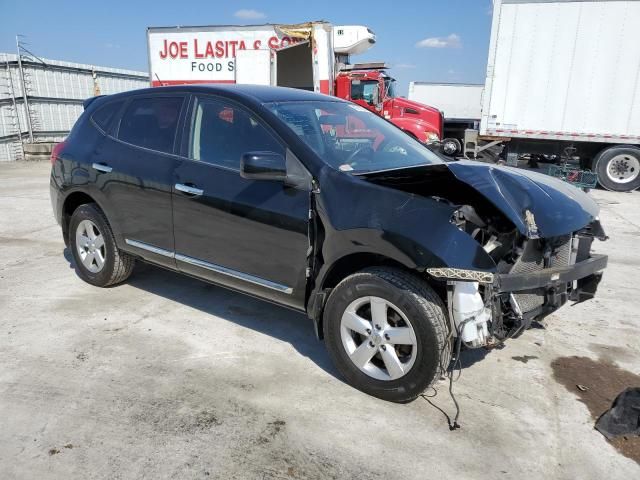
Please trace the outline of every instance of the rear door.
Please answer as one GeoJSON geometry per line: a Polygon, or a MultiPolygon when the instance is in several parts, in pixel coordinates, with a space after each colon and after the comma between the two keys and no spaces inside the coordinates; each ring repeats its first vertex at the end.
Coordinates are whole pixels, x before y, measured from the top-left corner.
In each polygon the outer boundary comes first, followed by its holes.
{"type": "Polygon", "coordinates": [[[174,266],[173,253],[174,248],[171,203],[172,199],[173,173],[179,162],[179,157],[175,155],[178,127],[185,102],[185,96],[180,94],[152,94],[131,98],[124,107],[113,132],[100,146],[94,157],[93,169],[102,177],[101,188],[106,198],[118,243],[127,250],[142,254],[147,258],[157,263],[174,266]]]}
{"type": "Polygon", "coordinates": [[[212,96],[194,96],[186,121],[187,126],[183,144],[184,160],[176,171],[176,182],[173,199],[175,249],[178,268],[186,273],[206,278],[221,284],[298,308],[304,308],[306,281],[305,275],[307,251],[309,247],[308,226],[310,191],[285,186],[283,182],[245,179],[240,176],[240,158],[246,152],[269,151],[285,155],[286,148],[270,129],[243,107],[233,102],[212,96]]]}
{"type": "Polygon", "coordinates": [[[308,41],[303,41],[280,49],[276,51],[276,85],[284,87],[296,88],[310,91],[314,91],[314,66],[311,46],[308,41]]]}

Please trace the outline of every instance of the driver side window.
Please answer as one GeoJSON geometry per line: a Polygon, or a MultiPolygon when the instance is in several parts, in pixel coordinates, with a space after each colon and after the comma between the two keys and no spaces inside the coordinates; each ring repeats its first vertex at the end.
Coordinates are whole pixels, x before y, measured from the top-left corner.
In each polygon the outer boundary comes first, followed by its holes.
{"type": "Polygon", "coordinates": [[[378,87],[378,81],[367,81],[353,80],[351,86],[351,100],[359,100],[364,101],[369,104],[372,104],[375,98],[378,87]]]}
{"type": "Polygon", "coordinates": [[[285,154],[285,149],[280,143],[255,117],[245,110],[233,104],[209,97],[197,97],[192,112],[191,127],[189,143],[189,158],[194,160],[239,170],[241,157],[244,153],[258,151],[285,154]]]}

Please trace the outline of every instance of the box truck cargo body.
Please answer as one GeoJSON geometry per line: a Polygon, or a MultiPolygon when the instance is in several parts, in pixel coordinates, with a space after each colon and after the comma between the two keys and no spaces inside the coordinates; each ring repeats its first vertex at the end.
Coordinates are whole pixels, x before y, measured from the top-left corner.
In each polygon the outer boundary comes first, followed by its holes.
{"type": "Polygon", "coordinates": [[[640,1],[590,0],[495,0],[479,137],[491,140],[504,139],[508,154],[512,159],[523,153],[534,154],[561,155],[566,151],[580,158],[582,165],[597,172],[601,184],[612,190],[631,190],[640,186],[640,48],[638,33],[640,26],[640,1]]]}
{"type": "Polygon", "coordinates": [[[430,105],[442,111],[444,115],[445,121],[458,121],[462,120],[479,121],[481,117],[482,99],[482,93],[485,85],[478,84],[437,83],[421,82],[410,82],[408,94],[408,99],[418,102],[430,105]]]}
{"type": "Polygon", "coordinates": [[[353,102],[390,121],[407,133],[423,143],[437,143],[442,137],[442,116],[439,110],[404,99],[395,97],[393,85],[395,80],[386,74],[384,63],[350,64],[350,56],[364,52],[376,42],[375,34],[367,27],[355,25],[334,26],[327,22],[309,22],[295,25],[275,24],[243,26],[173,27],[148,28],[150,79],[153,86],[201,83],[225,83],[258,84],[297,88],[336,96],[353,102]]]}
{"type": "Polygon", "coordinates": [[[479,128],[482,106],[483,84],[436,83],[424,82],[410,82],[408,94],[409,100],[432,106],[443,112],[444,118],[444,130],[441,148],[448,155],[459,153],[461,149],[461,140],[464,136],[465,130],[471,128],[479,128]]]}
{"type": "Polygon", "coordinates": [[[204,83],[247,83],[284,86],[304,89],[329,94],[333,92],[332,79],[334,75],[332,26],[325,22],[314,22],[297,29],[279,28],[275,25],[189,27],[153,27],[147,29],[151,82],[153,86],[204,83]]]}

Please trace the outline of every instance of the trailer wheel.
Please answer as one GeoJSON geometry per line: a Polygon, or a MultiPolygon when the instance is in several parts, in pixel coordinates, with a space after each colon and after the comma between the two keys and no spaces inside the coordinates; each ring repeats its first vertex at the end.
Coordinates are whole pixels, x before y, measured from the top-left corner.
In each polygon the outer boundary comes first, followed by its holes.
{"type": "Polygon", "coordinates": [[[640,148],[632,146],[615,146],[602,151],[597,156],[594,161],[595,169],[598,176],[598,180],[601,185],[608,190],[622,192],[632,191],[640,187],[640,148]]]}
{"type": "Polygon", "coordinates": [[[442,152],[449,156],[454,156],[461,152],[462,148],[461,144],[459,140],[455,138],[445,138],[441,143],[442,152]]]}

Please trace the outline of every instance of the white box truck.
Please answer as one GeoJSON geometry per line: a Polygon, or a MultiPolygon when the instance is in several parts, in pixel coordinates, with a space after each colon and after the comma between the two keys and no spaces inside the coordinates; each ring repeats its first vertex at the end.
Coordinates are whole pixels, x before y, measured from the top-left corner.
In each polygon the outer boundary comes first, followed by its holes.
{"type": "Polygon", "coordinates": [[[276,24],[234,26],[227,25],[189,27],[152,27],[147,30],[150,78],[152,86],[158,86],[203,83],[229,83],[258,84],[298,88],[336,96],[353,102],[390,121],[407,133],[425,144],[439,142],[442,138],[443,119],[440,110],[395,96],[395,80],[386,73],[386,65],[380,63],[350,64],[350,56],[362,53],[375,44],[375,34],[366,26],[352,25],[334,26],[328,22],[320,21],[294,25],[276,24]]]}
{"type": "Polygon", "coordinates": [[[581,167],[596,172],[600,183],[609,190],[630,191],[640,187],[640,0],[495,0],[480,128],[478,132],[469,131],[464,143],[464,156],[476,156],[481,149],[503,142],[508,164],[524,154],[543,156],[547,158],[579,158],[581,167]]]}
{"type": "Polygon", "coordinates": [[[465,130],[469,128],[479,129],[482,107],[482,97],[484,88],[484,84],[441,83],[421,82],[414,81],[409,83],[408,99],[413,101],[432,106],[443,112],[444,118],[444,131],[441,149],[448,155],[452,155],[461,151],[461,143],[465,130]]]}

